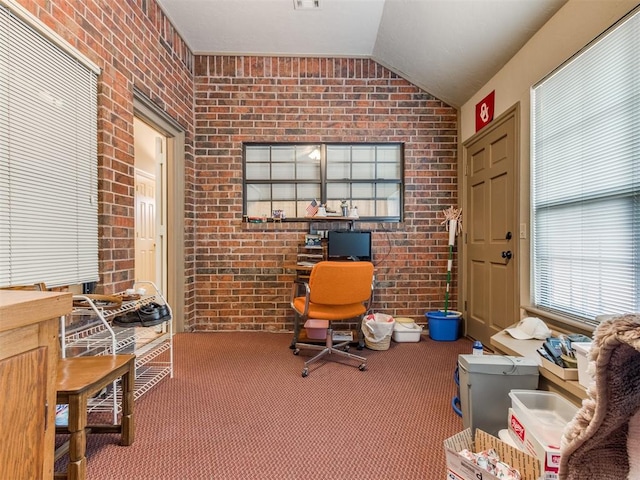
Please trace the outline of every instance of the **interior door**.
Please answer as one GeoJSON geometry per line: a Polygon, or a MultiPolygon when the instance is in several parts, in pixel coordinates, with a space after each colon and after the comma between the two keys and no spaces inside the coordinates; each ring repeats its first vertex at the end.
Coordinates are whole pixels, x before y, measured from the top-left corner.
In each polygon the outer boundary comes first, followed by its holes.
{"type": "Polygon", "coordinates": [[[464,155],[466,182],[466,211],[465,230],[466,254],[465,258],[466,286],[466,310],[467,334],[487,345],[491,336],[517,321],[519,296],[517,264],[518,244],[516,229],[517,198],[515,194],[516,177],[515,172],[517,149],[516,127],[518,110],[515,108],[500,117],[464,144],[464,155]]]}
{"type": "Polygon", "coordinates": [[[161,291],[167,293],[167,259],[168,255],[166,237],[166,230],[167,212],[165,207],[167,191],[166,162],[166,138],[154,128],[134,117],[135,179],[135,281],[153,281],[161,291]]]}
{"type": "Polygon", "coordinates": [[[144,172],[136,171],[135,186],[135,202],[136,206],[135,225],[135,271],[136,281],[145,280],[149,280],[156,281],[156,182],[155,177],[144,172]]]}

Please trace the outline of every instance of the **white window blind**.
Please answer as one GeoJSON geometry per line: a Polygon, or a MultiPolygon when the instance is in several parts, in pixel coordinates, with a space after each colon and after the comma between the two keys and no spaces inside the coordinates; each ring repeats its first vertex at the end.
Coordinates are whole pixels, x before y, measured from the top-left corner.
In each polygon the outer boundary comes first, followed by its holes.
{"type": "Polygon", "coordinates": [[[591,323],[600,314],[640,312],[640,12],[637,9],[532,89],[533,231],[533,289],[535,306],[591,323]]]}
{"type": "Polygon", "coordinates": [[[45,282],[50,287],[98,280],[97,201],[97,74],[53,44],[3,6],[0,6],[0,286],[45,282]]]}

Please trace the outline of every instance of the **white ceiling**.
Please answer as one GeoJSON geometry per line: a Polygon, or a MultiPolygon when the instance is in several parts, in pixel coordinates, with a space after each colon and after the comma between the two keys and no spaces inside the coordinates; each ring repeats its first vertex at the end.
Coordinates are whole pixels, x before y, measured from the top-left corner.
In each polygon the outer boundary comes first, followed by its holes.
{"type": "Polygon", "coordinates": [[[567,0],[319,0],[320,8],[314,11],[294,9],[294,0],[159,0],[160,5],[195,54],[227,54],[371,58],[452,106],[460,107],[489,80],[567,0]]]}

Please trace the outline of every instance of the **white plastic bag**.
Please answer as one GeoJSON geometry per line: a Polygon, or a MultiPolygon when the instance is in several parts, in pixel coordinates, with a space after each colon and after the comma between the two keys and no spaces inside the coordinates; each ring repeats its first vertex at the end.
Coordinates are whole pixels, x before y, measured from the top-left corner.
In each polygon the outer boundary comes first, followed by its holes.
{"type": "Polygon", "coordinates": [[[395,319],[390,315],[382,313],[371,313],[363,317],[362,328],[365,338],[372,342],[379,342],[392,335],[395,323],[395,319]]]}

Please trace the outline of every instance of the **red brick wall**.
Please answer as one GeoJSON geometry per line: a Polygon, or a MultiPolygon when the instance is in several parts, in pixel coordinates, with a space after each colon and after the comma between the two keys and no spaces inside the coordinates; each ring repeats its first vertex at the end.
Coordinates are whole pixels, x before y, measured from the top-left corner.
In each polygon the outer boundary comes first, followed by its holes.
{"type": "Polygon", "coordinates": [[[133,139],[133,92],[135,87],[186,129],[185,197],[185,325],[194,330],[240,329],[279,329],[292,327],[288,299],[292,274],[282,270],[283,263],[294,261],[297,248],[309,226],[304,223],[256,225],[242,223],[241,172],[242,141],[401,142],[405,144],[405,221],[400,224],[366,224],[361,227],[373,230],[378,283],[374,308],[396,315],[421,319],[425,311],[443,306],[448,239],[438,215],[442,209],[457,204],[456,111],[373,62],[361,59],[311,59],[244,57],[194,57],[153,0],[118,2],[47,0],[19,0],[22,5],[100,67],[98,123],[99,182],[100,292],[114,292],[129,287],[133,279],[134,254],[133,139]]]}
{"type": "MultiPolygon", "coordinates": [[[[129,288],[134,280],[134,157],[133,127],[135,87],[186,130],[186,153],[187,201],[188,209],[193,208],[193,158],[192,154],[193,124],[193,56],[154,0],[107,1],[21,0],[23,6],[101,68],[98,84],[99,225],[100,291],[111,293],[129,288]]],[[[191,215],[187,212],[186,250],[185,259],[193,254],[193,241],[191,215]]],[[[192,285],[193,266],[188,263],[185,284],[192,285]]],[[[187,297],[193,297],[192,288],[187,288],[187,297]]]]}
{"type": "MultiPolygon", "coordinates": [[[[196,330],[276,330],[292,328],[292,317],[288,303],[292,273],[283,271],[282,264],[295,262],[298,247],[308,230],[308,223],[242,224],[242,142],[403,142],[405,146],[405,208],[403,223],[365,224],[359,228],[374,230],[374,261],[377,265],[377,286],[374,309],[398,316],[408,316],[424,322],[425,311],[443,307],[448,253],[448,236],[442,224],[441,210],[457,204],[457,111],[372,61],[363,59],[336,59],[200,56],[195,58],[195,137],[196,312],[192,328],[196,330]]],[[[455,308],[458,290],[454,288],[450,308],[455,308]]]]}

